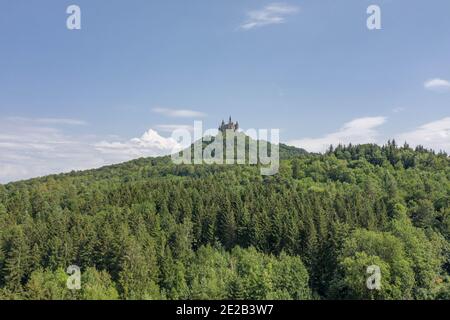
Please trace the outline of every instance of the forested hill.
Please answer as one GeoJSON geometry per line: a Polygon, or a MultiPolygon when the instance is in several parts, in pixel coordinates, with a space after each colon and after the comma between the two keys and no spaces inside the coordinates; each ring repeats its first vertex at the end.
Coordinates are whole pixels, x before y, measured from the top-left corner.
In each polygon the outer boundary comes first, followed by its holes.
{"type": "Polygon", "coordinates": [[[282,158],[280,173],[274,176],[261,176],[258,166],[240,165],[174,165],[169,157],[142,159],[100,169],[34,179],[0,186],[0,299],[331,299],[450,299],[450,161],[447,155],[388,143],[384,148],[373,145],[338,147],[323,155],[311,154],[288,148],[282,158]],[[71,291],[66,288],[66,268],[71,265],[80,266],[82,271],[82,290],[71,291]],[[377,265],[381,272],[381,290],[369,290],[366,285],[367,267],[377,265]]]}
{"type": "MultiPolygon", "coordinates": [[[[27,184],[31,182],[40,181],[45,181],[49,179],[61,179],[67,177],[85,176],[89,175],[95,180],[99,179],[128,180],[135,175],[135,171],[141,172],[145,171],[149,178],[152,174],[159,175],[173,174],[173,170],[192,171],[189,166],[181,167],[173,165],[172,160],[170,156],[160,156],[162,157],[145,158],[141,158],[118,164],[106,166],[101,168],[82,171],[73,171],[70,173],[63,173],[55,175],[50,175],[46,177],[30,179],[27,181],[18,182],[27,184]]],[[[286,160],[299,157],[309,153],[304,149],[279,143],[279,156],[281,160],[286,160]]],[[[249,141],[250,137],[246,136],[246,160],[248,164],[249,141]]],[[[202,151],[213,142],[202,142],[202,151]]],[[[192,143],[191,148],[192,158],[194,154],[194,146],[192,143]]],[[[183,175],[183,172],[176,172],[175,175],[183,175]]],[[[226,151],[226,146],[224,141],[224,154],[226,151]]],[[[271,144],[269,144],[269,153],[270,155],[271,144]]],[[[252,140],[258,144],[261,142],[252,140]]],[[[256,152],[260,151],[257,148],[256,152]]],[[[217,167],[212,170],[217,170],[217,167]]]]}

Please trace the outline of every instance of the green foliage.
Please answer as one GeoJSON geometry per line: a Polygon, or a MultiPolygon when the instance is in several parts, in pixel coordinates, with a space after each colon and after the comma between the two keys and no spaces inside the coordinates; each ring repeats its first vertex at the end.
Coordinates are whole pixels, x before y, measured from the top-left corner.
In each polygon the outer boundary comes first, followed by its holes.
{"type": "Polygon", "coordinates": [[[173,165],[169,157],[142,159],[100,169],[52,176],[0,186],[0,299],[308,299],[314,298],[361,299],[448,299],[450,268],[450,169],[448,156],[419,148],[415,150],[390,142],[385,146],[368,145],[331,147],[325,155],[316,155],[282,145],[280,175],[261,177],[258,165],[173,165]],[[66,267],[75,264],[82,268],[82,289],[74,292],[66,288],[66,267]],[[382,275],[382,290],[369,290],[366,285],[367,267],[379,265],[382,275]]]}
{"type": "Polygon", "coordinates": [[[59,269],[54,272],[47,270],[37,270],[32,273],[28,282],[25,287],[25,292],[24,297],[31,300],[67,300],[73,298],[72,292],[67,289],[66,283],[69,276],[65,273],[63,269],[59,269]]]}
{"type": "Polygon", "coordinates": [[[338,295],[344,298],[355,299],[368,299],[372,298],[387,299],[411,299],[414,282],[414,274],[411,261],[407,258],[402,241],[389,233],[369,231],[361,229],[357,229],[345,243],[339,259],[340,261],[340,278],[337,279],[335,284],[338,295]],[[380,291],[368,290],[366,285],[367,273],[367,267],[377,265],[381,270],[382,281],[380,291]]]}
{"type": "Polygon", "coordinates": [[[429,293],[434,291],[436,284],[440,277],[441,266],[443,265],[443,241],[438,236],[433,239],[428,239],[423,229],[415,228],[406,215],[406,209],[402,208],[399,212],[398,216],[391,222],[390,231],[403,242],[406,254],[409,259],[412,263],[412,267],[414,272],[415,281],[414,294],[416,298],[432,298],[429,293]]]}
{"type": "Polygon", "coordinates": [[[231,283],[235,275],[230,268],[230,259],[229,254],[215,250],[211,246],[201,247],[196,254],[196,263],[192,265],[189,271],[189,281],[191,284],[191,289],[190,298],[198,300],[221,300],[227,298],[227,290],[232,286],[231,283]]]}
{"type": "Polygon", "coordinates": [[[94,268],[89,268],[82,273],[80,290],[69,290],[67,287],[67,282],[69,275],[65,273],[63,269],[58,269],[54,272],[47,270],[37,270],[32,273],[30,279],[25,287],[25,292],[23,298],[31,300],[69,300],[73,299],[92,300],[117,300],[119,295],[108,273],[103,271],[99,272],[94,268]]]}
{"type": "Polygon", "coordinates": [[[90,267],[82,273],[81,282],[81,289],[78,294],[78,299],[87,300],[115,300],[119,299],[119,294],[114,283],[111,278],[109,274],[105,271],[98,271],[94,268],[90,267]]]}
{"type": "Polygon", "coordinates": [[[272,271],[273,271],[273,280],[274,292],[270,293],[268,298],[278,299],[307,300],[311,298],[311,294],[309,286],[309,276],[307,271],[301,260],[298,256],[290,256],[283,252],[278,259],[274,263],[272,271]]]}

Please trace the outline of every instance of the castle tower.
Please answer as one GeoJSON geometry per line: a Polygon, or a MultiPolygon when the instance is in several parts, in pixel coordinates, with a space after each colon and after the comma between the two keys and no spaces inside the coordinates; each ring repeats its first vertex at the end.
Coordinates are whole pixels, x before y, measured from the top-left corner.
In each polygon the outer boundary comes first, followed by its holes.
{"type": "Polygon", "coordinates": [[[225,121],[222,120],[222,122],[219,128],[219,131],[224,132],[227,130],[231,130],[236,131],[239,129],[239,124],[238,122],[234,123],[232,120],[231,116],[230,116],[228,124],[225,124],[225,121]]]}

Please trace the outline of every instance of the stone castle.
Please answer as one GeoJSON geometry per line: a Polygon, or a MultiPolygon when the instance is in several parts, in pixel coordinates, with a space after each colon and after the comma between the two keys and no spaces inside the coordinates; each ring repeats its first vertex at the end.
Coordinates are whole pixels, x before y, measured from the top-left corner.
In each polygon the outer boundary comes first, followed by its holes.
{"type": "Polygon", "coordinates": [[[230,116],[228,124],[224,123],[226,122],[224,121],[223,120],[219,128],[219,131],[224,132],[226,132],[226,130],[231,130],[235,131],[235,132],[239,130],[239,124],[238,122],[234,123],[231,118],[231,116],[230,116]]]}

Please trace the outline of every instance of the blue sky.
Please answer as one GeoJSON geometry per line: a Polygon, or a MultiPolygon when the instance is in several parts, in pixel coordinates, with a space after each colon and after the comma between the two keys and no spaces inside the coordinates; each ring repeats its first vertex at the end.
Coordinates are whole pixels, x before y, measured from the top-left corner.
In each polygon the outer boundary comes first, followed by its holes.
{"type": "Polygon", "coordinates": [[[0,182],[4,182],[73,169],[84,169],[127,160],[137,157],[164,154],[171,148],[170,130],[178,126],[192,126],[194,120],[203,120],[205,128],[215,128],[222,119],[232,115],[245,128],[280,128],[282,141],[319,152],[326,144],[375,142],[381,144],[393,138],[450,152],[450,2],[446,0],[418,1],[394,0],[309,0],[287,1],[235,0],[130,0],[46,0],[34,1],[16,0],[0,2],[0,182]],[[371,3],[381,7],[382,29],[370,31],[366,28],[367,8],[371,3]],[[82,30],[68,30],[66,8],[74,3],[81,8],[82,30]]]}

